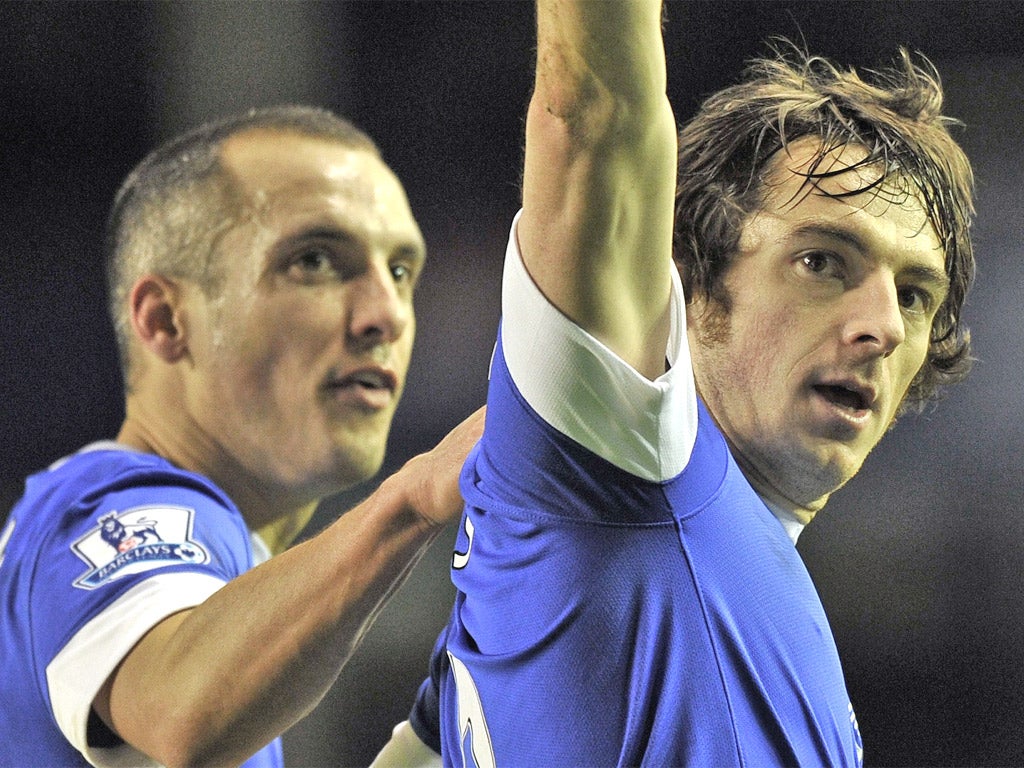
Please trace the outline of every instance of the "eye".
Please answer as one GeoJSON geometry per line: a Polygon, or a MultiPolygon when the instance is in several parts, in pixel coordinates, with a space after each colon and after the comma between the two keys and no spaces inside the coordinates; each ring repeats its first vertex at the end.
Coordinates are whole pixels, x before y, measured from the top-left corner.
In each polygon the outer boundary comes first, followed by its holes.
{"type": "Polygon", "coordinates": [[[294,254],[287,263],[286,270],[289,276],[301,282],[308,282],[321,279],[333,273],[334,269],[331,253],[326,249],[320,246],[306,246],[294,254]]]}
{"type": "Polygon", "coordinates": [[[915,286],[898,287],[897,294],[900,305],[905,311],[911,314],[918,314],[923,315],[928,313],[934,304],[932,295],[927,291],[915,286]]]}
{"type": "Polygon", "coordinates": [[[395,251],[389,264],[389,270],[396,285],[407,287],[415,287],[423,268],[424,260],[422,252],[409,248],[400,248],[395,251]]]}
{"type": "Polygon", "coordinates": [[[402,263],[391,264],[391,273],[396,283],[405,283],[410,282],[413,278],[413,272],[409,265],[402,263]]]}
{"type": "Polygon", "coordinates": [[[800,255],[799,262],[805,271],[817,277],[841,279],[845,278],[845,268],[842,259],[835,252],[814,250],[805,252],[800,255]]]}

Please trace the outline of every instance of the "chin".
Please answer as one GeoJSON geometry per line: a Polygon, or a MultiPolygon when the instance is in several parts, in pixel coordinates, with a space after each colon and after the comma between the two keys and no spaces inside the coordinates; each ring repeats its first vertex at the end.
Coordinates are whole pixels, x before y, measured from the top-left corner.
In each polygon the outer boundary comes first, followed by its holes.
{"type": "Polygon", "coordinates": [[[358,451],[347,450],[343,447],[339,449],[340,452],[336,475],[345,479],[346,487],[360,483],[370,479],[380,471],[384,460],[384,448],[382,447],[378,450],[366,450],[363,445],[364,450],[358,451]]]}
{"type": "Polygon", "coordinates": [[[830,494],[840,489],[859,472],[865,457],[861,456],[852,457],[848,456],[844,456],[824,466],[819,474],[820,485],[825,495],[830,494]]]}
{"type": "Polygon", "coordinates": [[[824,451],[817,449],[788,454],[788,458],[774,463],[774,470],[782,482],[782,487],[789,487],[787,495],[795,502],[807,505],[825,499],[832,493],[842,487],[857,471],[859,465],[847,451],[837,451],[832,448],[824,451]]]}

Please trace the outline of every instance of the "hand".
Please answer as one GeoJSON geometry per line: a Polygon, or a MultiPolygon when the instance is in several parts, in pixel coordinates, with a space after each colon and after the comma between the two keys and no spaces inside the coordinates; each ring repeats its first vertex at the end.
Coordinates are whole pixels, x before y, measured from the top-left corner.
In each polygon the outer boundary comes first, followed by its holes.
{"type": "Polygon", "coordinates": [[[409,503],[419,516],[432,525],[444,525],[456,519],[462,510],[463,502],[459,489],[458,482],[462,467],[469,452],[483,434],[485,409],[481,407],[457,426],[432,449],[409,460],[397,474],[407,485],[409,503]]]}

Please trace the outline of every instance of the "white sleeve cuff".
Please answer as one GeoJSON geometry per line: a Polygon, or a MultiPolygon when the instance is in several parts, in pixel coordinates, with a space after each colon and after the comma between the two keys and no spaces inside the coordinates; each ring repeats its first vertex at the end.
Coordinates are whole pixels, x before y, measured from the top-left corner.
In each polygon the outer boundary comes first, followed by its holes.
{"type": "Polygon", "coordinates": [[[146,633],[161,621],[174,613],[199,605],[224,585],[224,581],[208,574],[187,572],[154,575],[129,590],[79,630],[49,664],[46,671],[52,710],[58,725],[68,741],[94,765],[112,768],[155,765],[149,758],[128,745],[107,749],[90,748],[87,742],[87,726],[92,704],[99,690],[120,662],[146,633]]]}
{"type": "Polygon", "coordinates": [[[442,768],[441,756],[436,753],[422,741],[418,737],[408,721],[403,721],[394,728],[390,739],[370,764],[370,768],[442,768]]]}
{"type": "Polygon", "coordinates": [[[568,319],[544,297],[527,272],[520,255],[516,235],[517,215],[510,235],[503,276],[501,337],[508,367],[515,384],[532,408],[551,426],[613,464],[641,478],[659,482],[677,476],[686,466],[696,437],[697,421],[696,392],[686,335],[685,301],[678,273],[672,269],[671,324],[666,356],[672,368],[651,382],[586,331],[568,319]]]}

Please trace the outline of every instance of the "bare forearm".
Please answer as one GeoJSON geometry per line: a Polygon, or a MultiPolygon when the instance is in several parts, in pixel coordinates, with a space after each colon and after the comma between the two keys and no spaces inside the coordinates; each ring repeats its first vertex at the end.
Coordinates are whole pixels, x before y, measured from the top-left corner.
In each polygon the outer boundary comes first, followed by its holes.
{"type": "Polygon", "coordinates": [[[127,741],[168,764],[217,765],[239,763],[307,713],[329,689],[376,614],[440,528],[429,526],[385,487],[319,535],[234,580],[200,606],[157,627],[127,659],[117,677],[110,696],[114,727],[127,741]]]}
{"type": "Polygon", "coordinates": [[[666,91],[665,58],[661,35],[661,0],[537,0],[538,46],[536,88],[543,95],[562,93],[584,102],[599,91],[623,100],[658,100],[666,91]]]}
{"type": "Polygon", "coordinates": [[[137,748],[168,765],[224,765],[240,763],[307,713],[324,696],[377,614],[429,544],[461,506],[456,481],[461,462],[482,429],[482,410],[462,424],[434,450],[410,461],[363,502],[318,535],[233,580],[198,607],[171,617],[153,629],[126,658],[109,689],[109,708],[97,706],[120,735],[137,748]]]}

